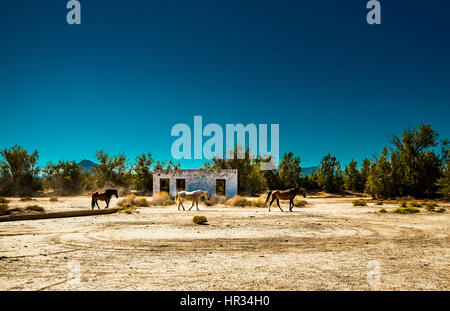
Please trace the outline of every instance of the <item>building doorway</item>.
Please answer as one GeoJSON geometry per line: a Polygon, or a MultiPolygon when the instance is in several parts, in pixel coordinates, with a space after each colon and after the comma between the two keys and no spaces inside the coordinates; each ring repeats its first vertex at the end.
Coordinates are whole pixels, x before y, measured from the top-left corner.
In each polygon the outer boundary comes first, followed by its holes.
{"type": "Polygon", "coordinates": [[[182,191],[186,191],[186,180],[184,179],[176,179],[176,191],[178,192],[182,191]]]}
{"type": "Polygon", "coordinates": [[[163,191],[168,193],[170,197],[170,179],[163,178],[161,179],[160,180],[160,192],[164,192],[163,191]]]}
{"type": "Polygon", "coordinates": [[[216,182],[216,195],[221,195],[225,196],[226,192],[226,186],[225,179],[217,179],[216,182]]]}

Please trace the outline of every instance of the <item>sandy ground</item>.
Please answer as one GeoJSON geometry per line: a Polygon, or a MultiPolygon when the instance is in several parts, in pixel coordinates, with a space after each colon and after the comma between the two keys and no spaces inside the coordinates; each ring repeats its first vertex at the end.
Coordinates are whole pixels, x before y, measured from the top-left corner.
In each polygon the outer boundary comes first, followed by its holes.
{"type": "MultiPolygon", "coordinates": [[[[165,207],[140,208],[136,214],[119,214],[0,223],[0,290],[450,290],[449,209],[442,215],[422,210],[421,214],[405,215],[374,213],[381,208],[372,204],[366,207],[353,207],[349,198],[328,198],[314,197],[306,199],[310,204],[303,208],[295,208],[293,213],[282,213],[275,207],[269,212],[262,208],[233,208],[221,206],[208,207],[200,206],[201,211],[179,212],[175,206],[165,207]],[[209,225],[202,226],[191,223],[194,214],[208,217],[209,225]]],[[[42,205],[48,211],[90,208],[90,197],[66,197],[57,202],[49,202],[48,198],[36,199],[32,202],[20,202],[15,198],[10,206],[42,205]]],[[[394,205],[385,205],[386,210],[393,209],[394,205]]]]}

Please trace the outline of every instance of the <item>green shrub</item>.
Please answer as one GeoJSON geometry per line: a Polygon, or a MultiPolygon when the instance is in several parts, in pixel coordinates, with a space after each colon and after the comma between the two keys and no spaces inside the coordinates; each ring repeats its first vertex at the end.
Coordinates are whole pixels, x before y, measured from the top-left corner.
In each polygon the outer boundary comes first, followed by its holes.
{"type": "Polygon", "coordinates": [[[207,219],[205,216],[194,216],[192,220],[194,224],[202,225],[206,224],[208,220],[207,219]]]}
{"type": "Polygon", "coordinates": [[[381,213],[387,213],[387,210],[383,208],[382,208],[378,211],[381,213]]]}
{"type": "Polygon", "coordinates": [[[306,200],[294,200],[294,206],[297,207],[304,207],[308,204],[306,200]]]}
{"type": "Polygon", "coordinates": [[[384,202],[380,200],[378,201],[376,201],[375,204],[379,206],[385,205],[384,204],[384,202]]]}
{"type": "Polygon", "coordinates": [[[353,206],[367,206],[367,200],[359,199],[357,200],[353,200],[352,202],[353,206]]]}
{"type": "Polygon", "coordinates": [[[20,201],[24,202],[31,201],[34,199],[30,197],[23,197],[19,199],[21,200],[20,201]]]}
{"type": "Polygon", "coordinates": [[[399,204],[400,207],[405,208],[407,207],[407,202],[403,200],[404,201],[400,201],[399,204]]]}
{"type": "Polygon", "coordinates": [[[45,209],[43,207],[36,205],[29,205],[31,206],[27,206],[26,209],[26,210],[30,211],[41,212],[45,212],[45,209]]]}
{"type": "Polygon", "coordinates": [[[0,215],[6,214],[8,210],[9,207],[7,203],[0,203],[0,215]]]}
{"type": "Polygon", "coordinates": [[[401,207],[392,211],[392,213],[401,214],[407,214],[420,213],[420,210],[418,208],[414,207],[401,207]]]}
{"type": "Polygon", "coordinates": [[[422,204],[416,201],[411,201],[409,204],[410,207],[415,207],[419,208],[422,207],[422,204]]]}
{"type": "Polygon", "coordinates": [[[134,211],[130,208],[127,208],[122,211],[122,212],[126,214],[132,214],[133,212],[134,211]]]}
{"type": "Polygon", "coordinates": [[[54,196],[50,197],[49,201],[52,202],[57,202],[58,201],[58,197],[54,196]]]}
{"type": "Polygon", "coordinates": [[[171,199],[170,198],[169,194],[167,192],[161,191],[161,192],[154,194],[152,198],[151,205],[154,206],[165,206],[164,203],[171,199]]]}
{"type": "Polygon", "coordinates": [[[425,203],[425,208],[429,211],[434,211],[437,206],[438,208],[438,204],[437,204],[433,202],[429,202],[425,203]]]}
{"type": "Polygon", "coordinates": [[[435,211],[438,213],[443,213],[447,210],[445,208],[441,208],[435,211]]]}
{"type": "Polygon", "coordinates": [[[9,200],[5,198],[1,197],[0,198],[0,204],[8,204],[9,202],[9,200]]]}

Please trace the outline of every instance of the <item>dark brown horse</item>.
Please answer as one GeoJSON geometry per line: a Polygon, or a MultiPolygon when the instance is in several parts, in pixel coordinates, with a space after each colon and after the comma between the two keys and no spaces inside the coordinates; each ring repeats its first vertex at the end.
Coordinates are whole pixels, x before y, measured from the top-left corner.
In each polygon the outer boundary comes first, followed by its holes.
{"type": "Polygon", "coordinates": [[[116,189],[109,189],[103,192],[96,192],[92,194],[92,199],[91,206],[93,210],[96,204],[99,210],[100,208],[98,204],[98,200],[105,201],[107,205],[106,206],[105,208],[108,208],[111,198],[113,195],[117,197],[115,198],[118,198],[118,190],[116,189]]]}
{"type": "Polygon", "coordinates": [[[269,205],[269,211],[272,204],[275,199],[277,202],[277,204],[281,211],[283,211],[281,207],[280,208],[279,200],[288,200],[290,201],[289,206],[289,211],[292,211],[292,209],[294,205],[294,201],[293,201],[296,195],[301,194],[305,199],[306,195],[306,189],[304,188],[290,188],[292,189],[284,190],[274,190],[269,192],[265,203],[267,203],[272,195],[272,199],[269,205]]]}

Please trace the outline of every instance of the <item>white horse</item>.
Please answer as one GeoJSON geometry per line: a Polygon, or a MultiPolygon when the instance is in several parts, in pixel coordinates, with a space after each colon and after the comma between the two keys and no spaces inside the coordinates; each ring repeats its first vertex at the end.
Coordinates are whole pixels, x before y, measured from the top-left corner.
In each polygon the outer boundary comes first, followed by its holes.
{"type": "Polygon", "coordinates": [[[199,210],[198,205],[198,201],[203,197],[207,199],[208,199],[209,196],[207,191],[198,190],[190,192],[184,191],[182,191],[178,192],[175,199],[177,203],[178,207],[178,210],[180,210],[180,204],[184,211],[185,209],[183,205],[183,201],[187,200],[192,202],[193,200],[192,205],[189,209],[190,211],[196,202],[196,206],[197,210],[199,210]]]}

